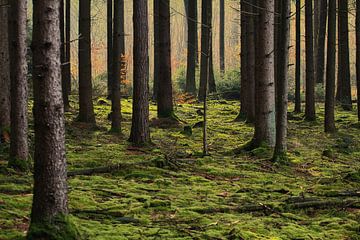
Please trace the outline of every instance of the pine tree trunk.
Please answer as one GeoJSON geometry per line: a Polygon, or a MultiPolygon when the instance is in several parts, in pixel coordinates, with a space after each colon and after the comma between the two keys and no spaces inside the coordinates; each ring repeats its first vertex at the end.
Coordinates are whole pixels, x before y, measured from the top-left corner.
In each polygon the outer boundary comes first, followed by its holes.
{"type": "Polygon", "coordinates": [[[79,42],[79,114],[78,121],[86,123],[95,124],[95,118],[92,97],[92,79],[91,50],[91,0],[79,0],[79,33],[80,37],[79,42]]]}
{"type": "Polygon", "coordinates": [[[115,0],[107,0],[107,78],[108,98],[111,99],[112,89],[113,78],[112,77],[113,65],[112,60],[113,62],[113,1],[115,0]]]}
{"type": "Polygon", "coordinates": [[[189,4],[187,4],[187,13],[188,19],[187,17],[188,27],[188,44],[187,49],[188,47],[187,60],[187,64],[186,83],[186,87],[185,91],[188,93],[192,94],[196,94],[196,83],[195,79],[196,75],[197,53],[197,47],[198,43],[197,34],[197,0],[196,0],[185,1],[189,4]]]}
{"type": "MultiPolygon", "coordinates": [[[[33,60],[34,104],[35,139],[34,168],[34,191],[30,229],[28,233],[30,239],[50,239],[53,234],[52,229],[57,229],[57,237],[64,239],[61,235],[70,234],[66,225],[66,220],[65,216],[68,212],[67,183],[67,176],[65,152],[65,132],[64,115],[61,86],[60,29],[58,17],[59,15],[59,1],[38,0],[34,1],[33,24],[34,22],[32,47],[33,53],[33,60]]],[[[66,235],[66,239],[75,239],[75,236],[66,235]]]]}
{"type": "Polygon", "coordinates": [[[326,79],[326,89],[325,112],[325,132],[335,132],[336,128],[335,127],[335,115],[334,111],[335,105],[335,84],[336,72],[335,68],[336,60],[336,0],[329,0],[328,15],[328,39],[327,56],[326,79]]]}
{"type": "Polygon", "coordinates": [[[254,138],[252,142],[252,147],[257,147],[263,144],[273,147],[275,144],[275,105],[274,72],[274,50],[273,52],[274,45],[274,16],[275,4],[274,0],[265,0],[261,1],[258,1],[258,20],[257,24],[256,61],[256,110],[255,131],[254,138]]]}
{"type": "Polygon", "coordinates": [[[66,42],[65,37],[65,15],[64,4],[64,0],[60,0],[59,14],[60,22],[60,35],[61,45],[60,49],[61,67],[62,75],[61,73],[62,79],[62,94],[64,106],[64,110],[68,112],[69,106],[69,96],[67,84],[68,83],[66,77],[66,51],[65,46],[66,42]]]}
{"type": "Polygon", "coordinates": [[[8,8],[7,4],[9,4],[8,0],[0,0],[0,17],[0,84],[1,88],[0,95],[0,143],[8,140],[6,135],[10,134],[10,113],[11,109],[10,100],[10,71],[9,54],[8,21],[8,8]]]}
{"type": "Polygon", "coordinates": [[[356,0],[356,72],[357,78],[356,76],[357,84],[357,99],[358,117],[358,121],[360,121],[360,0],[356,0]]]}
{"type": "Polygon", "coordinates": [[[339,17],[338,26],[338,45],[339,49],[338,54],[338,81],[337,94],[336,98],[340,103],[343,109],[348,111],[352,111],[351,88],[350,70],[349,53],[349,37],[348,14],[348,0],[338,0],[338,19],[339,17]]]}
{"type": "Polygon", "coordinates": [[[225,72],[225,0],[220,0],[220,71],[223,76],[225,72]]]}
{"type": "Polygon", "coordinates": [[[300,113],[301,111],[301,2],[302,1],[298,0],[296,2],[296,57],[295,84],[295,113],[300,113]]]}
{"type": "Polygon", "coordinates": [[[312,4],[312,0],[306,0],[305,3],[306,20],[305,22],[306,52],[306,103],[305,116],[306,120],[310,121],[314,121],[316,119],[315,104],[315,90],[314,67],[314,50],[313,46],[314,42],[313,37],[313,18],[312,14],[313,10],[312,4]]]}
{"type": "Polygon", "coordinates": [[[281,158],[279,159],[286,158],[287,146],[287,120],[288,98],[288,76],[289,54],[290,30],[290,24],[291,2],[290,0],[285,0],[280,3],[280,13],[278,47],[278,62],[277,83],[276,122],[276,142],[274,155],[274,159],[281,158]]]}
{"type": "Polygon", "coordinates": [[[247,52],[249,48],[248,43],[248,21],[249,19],[247,13],[248,3],[244,0],[241,1],[240,10],[240,15],[241,23],[240,21],[241,29],[241,37],[240,35],[241,41],[241,51],[240,56],[241,60],[240,73],[240,88],[240,112],[237,118],[240,119],[245,119],[247,118],[248,108],[248,104],[247,106],[248,100],[248,85],[249,81],[248,76],[248,60],[247,58],[248,54],[247,52]]]}
{"type": "Polygon", "coordinates": [[[159,6],[159,62],[160,66],[159,75],[158,96],[157,99],[157,114],[159,118],[169,118],[173,117],[174,112],[173,107],[173,101],[171,71],[171,49],[170,26],[170,0],[161,0],[159,6]]]}
{"type": "Polygon", "coordinates": [[[317,62],[318,56],[319,40],[320,28],[323,26],[320,26],[320,21],[322,9],[321,8],[321,1],[324,1],[322,0],[317,0],[313,1],[313,42],[314,54],[313,52],[314,58],[314,75],[317,80],[317,72],[316,72],[318,69],[317,62]]]}
{"type": "Polygon", "coordinates": [[[153,91],[153,97],[152,95],[153,100],[157,100],[158,95],[160,67],[160,42],[159,19],[159,11],[160,1],[162,0],[153,0],[153,12],[154,32],[154,62],[153,91]]]}
{"type": "Polygon", "coordinates": [[[315,69],[316,75],[316,82],[320,84],[324,84],[324,71],[325,51],[326,27],[327,15],[327,1],[329,0],[320,0],[319,2],[321,3],[320,8],[320,15],[318,33],[318,37],[316,41],[317,43],[317,48],[315,48],[315,51],[317,51],[316,58],[316,71],[315,69]]]}
{"type": "Polygon", "coordinates": [[[11,6],[9,32],[10,46],[9,50],[10,54],[10,65],[11,87],[11,134],[10,157],[9,166],[17,169],[24,170],[28,168],[28,164],[27,161],[29,152],[28,147],[28,126],[27,105],[28,101],[27,62],[26,58],[27,52],[27,47],[26,43],[27,35],[26,23],[27,19],[27,0],[11,0],[11,6]]]}
{"type": "Polygon", "coordinates": [[[149,117],[149,106],[148,93],[149,87],[148,82],[149,70],[148,47],[148,13],[147,0],[134,0],[133,5],[134,13],[133,17],[134,21],[134,42],[136,42],[133,47],[134,78],[133,93],[133,111],[131,132],[129,141],[136,145],[142,145],[150,142],[149,117]]]}
{"type": "Polygon", "coordinates": [[[65,97],[64,100],[64,107],[66,112],[70,107],[69,98],[68,100],[70,93],[71,95],[71,0],[64,0],[66,1],[65,6],[65,55],[65,59],[64,74],[63,78],[65,83],[66,90],[66,94],[67,100],[65,97]]]}
{"type": "Polygon", "coordinates": [[[124,0],[116,0],[114,3],[114,9],[113,32],[113,46],[112,59],[113,57],[112,64],[113,64],[112,77],[113,78],[111,99],[112,101],[112,109],[111,118],[112,122],[111,129],[112,132],[117,132],[117,133],[121,132],[121,94],[120,90],[121,86],[121,56],[125,55],[124,22],[124,0]]]}

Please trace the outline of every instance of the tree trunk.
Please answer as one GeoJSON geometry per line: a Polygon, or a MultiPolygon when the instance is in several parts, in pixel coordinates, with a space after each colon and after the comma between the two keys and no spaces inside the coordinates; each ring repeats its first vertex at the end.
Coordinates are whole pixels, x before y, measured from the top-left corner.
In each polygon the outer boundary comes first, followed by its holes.
{"type": "Polygon", "coordinates": [[[27,63],[26,57],[27,55],[27,47],[26,43],[27,35],[26,23],[27,19],[27,0],[13,0],[11,3],[10,23],[9,27],[10,51],[10,65],[11,87],[11,134],[10,157],[9,166],[17,169],[24,170],[28,168],[28,164],[27,161],[29,152],[28,147],[28,119],[27,112],[28,102],[27,63]]]}
{"type": "Polygon", "coordinates": [[[340,103],[343,109],[348,111],[352,111],[351,88],[350,70],[349,53],[349,38],[348,15],[348,0],[338,0],[338,19],[339,17],[338,26],[338,45],[339,49],[338,54],[338,81],[337,94],[336,98],[340,103]]]}
{"type": "Polygon", "coordinates": [[[196,79],[195,81],[196,74],[197,52],[198,39],[197,38],[197,0],[196,0],[185,1],[189,4],[187,4],[187,9],[188,35],[188,44],[187,49],[188,47],[187,58],[187,64],[186,83],[186,87],[185,91],[188,93],[196,95],[196,79]]]}
{"type": "Polygon", "coordinates": [[[280,2],[280,15],[279,19],[278,52],[277,92],[276,113],[277,114],[276,121],[276,142],[274,156],[276,160],[286,158],[287,146],[287,120],[288,98],[288,76],[289,54],[290,30],[290,24],[291,2],[290,0],[286,0],[280,2]]]}
{"type": "Polygon", "coordinates": [[[211,65],[209,72],[207,66],[209,61],[207,61],[207,56],[210,56],[210,63],[212,66],[212,47],[208,45],[212,43],[212,39],[209,40],[210,36],[210,32],[212,23],[212,0],[202,0],[202,13],[201,36],[201,53],[200,80],[199,95],[198,97],[200,101],[204,101],[205,91],[206,87],[205,86],[208,72],[210,75],[208,84],[209,86],[209,92],[213,92],[216,91],[216,87],[212,69],[211,65]]]}
{"type": "Polygon", "coordinates": [[[92,97],[92,79],[91,50],[91,0],[79,0],[79,33],[80,37],[79,42],[79,114],[78,121],[87,123],[95,124],[95,118],[92,97]]]}
{"type": "Polygon", "coordinates": [[[159,78],[158,92],[157,103],[157,114],[159,118],[169,118],[173,117],[174,112],[173,107],[173,101],[171,71],[171,48],[170,25],[170,0],[161,0],[159,4],[159,65],[160,63],[159,78]]]}
{"type": "Polygon", "coordinates": [[[121,94],[120,90],[121,86],[121,59],[125,54],[125,40],[124,35],[125,37],[124,28],[124,0],[116,0],[114,3],[114,9],[113,32],[113,50],[112,55],[113,61],[112,59],[113,68],[112,72],[113,78],[111,99],[112,101],[112,109],[111,118],[112,122],[111,129],[112,132],[117,132],[117,133],[121,132],[121,94]]]}
{"type": "Polygon", "coordinates": [[[134,25],[134,43],[138,43],[133,46],[134,79],[133,92],[133,111],[131,132],[129,141],[136,145],[142,145],[150,142],[149,118],[148,83],[149,70],[148,47],[148,13],[147,0],[134,0],[133,5],[134,13],[133,17],[134,25]]]}
{"type": "Polygon", "coordinates": [[[71,93],[71,0],[64,0],[66,1],[65,8],[65,13],[66,17],[65,22],[65,50],[64,71],[64,76],[62,76],[64,80],[64,87],[66,88],[66,92],[64,100],[64,107],[66,112],[70,107],[69,100],[68,98],[71,93]]]}
{"type": "Polygon", "coordinates": [[[296,2],[296,60],[295,81],[295,113],[300,113],[301,111],[301,2],[302,1],[298,0],[296,2]]]}
{"type": "Polygon", "coordinates": [[[357,82],[357,99],[358,117],[358,121],[360,121],[360,0],[356,0],[356,72],[357,78],[356,76],[357,82]]]}
{"type": "Polygon", "coordinates": [[[160,45],[159,40],[160,42],[159,19],[159,11],[160,1],[162,0],[153,0],[153,12],[154,32],[154,62],[153,91],[153,100],[157,100],[158,95],[160,67],[160,45]]]}
{"type": "Polygon", "coordinates": [[[108,98],[111,99],[112,89],[113,78],[112,77],[113,65],[112,60],[113,62],[113,1],[115,0],[107,0],[107,76],[108,98]]]}
{"type": "Polygon", "coordinates": [[[313,53],[315,61],[314,62],[314,75],[317,80],[317,73],[318,67],[317,63],[318,55],[319,41],[320,28],[323,26],[320,26],[320,21],[322,9],[320,8],[322,7],[321,5],[323,0],[317,0],[313,1],[313,43],[314,53],[313,53]]]}
{"type": "Polygon", "coordinates": [[[223,76],[225,72],[225,0],[220,0],[220,40],[220,71],[222,75],[223,76]]]}
{"type": "Polygon", "coordinates": [[[263,144],[273,147],[275,144],[275,100],[274,77],[274,14],[275,7],[274,0],[265,0],[263,1],[258,1],[258,20],[257,24],[256,61],[256,110],[255,131],[254,138],[252,142],[252,147],[257,147],[263,144]]]}
{"type": "Polygon", "coordinates": [[[65,37],[65,17],[64,4],[64,0],[60,0],[59,12],[60,30],[60,36],[61,44],[60,51],[61,67],[62,75],[61,73],[62,79],[62,94],[64,106],[64,110],[68,112],[69,106],[69,99],[67,83],[68,83],[66,77],[66,51],[65,46],[66,42],[65,37]]]}
{"type": "Polygon", "coordinates": [[[336,72],[335,68],[336,60],[336,0],[329,0],[328,15],[328,38],[327,57],[326,80],[326,90],[325,113],[325,132],[335,132],[336,128],[335,127],[335,115],[334,111],[335,105],[335,82],[336,72]]]}
{"type": "Polygon", "coordinates": [[[0,17],[0,33],[1,31],[0,38],[0,84],[1,88],[0,95],[0,143],[4,141],[8,141],[9,140],[7,135],[10,133],[10,113],[11,109],[10,100],[10,74],[9,51],[9,39],[8,30],[9,32],[8,23],[8,6],[4,6],[9,4],[8,0],[0,0],[0,17]]]}
{"type": "Polygon", "coordinates": [[[312,0],[306,0],[305,3],[306,20],[305,22],[306,52],[306,103],[305,116],[306,120],[310,121],[314,121],[316,119],[315,104],[315,89],[314,68],[314,55],[313,46],[314,42],[313,37],[313,15],[312,17],[313,9],[312,4],[313,4],[312,0]]]}
{"type": "Polygon", "coordinates": [[[35,133],[34,174],[34,191],[30,229],[27,236],[32,239],[50,239],[53,234],[52,230],[57,229],[58,237],[62,239],[62,235],[66,235],[66,239],[75,239],[77,236],[69,236],[68,226],[66,226],[66,216],[68,212],[67,183],[67,176],[65,152],[65,133],[64,114],[61,87],[60,30],[58,17],[59,15],[59,1],[38,0],[34,2],[33,25],[33,37],[32,48],[33,52],[34,110],[35,133]]]}
{"type": "Polygon", "coordinates": [[[248,104],[247,106],[248,100],[248,85],[249,81],[248,76],[248,58],[247,60],[249,46],[248,41],[248,32],[249,18],[247,12],[248,5],[246,1],[242,0],[241,2],[240,9],[240,15],[241,23],[240,21],[241,29],[241,37],[240,35],[241,41],[241,51],[240,56],[241,60],[240,73],[240,88],[240,112],[237,118],[240,119],[246,119],[248,111],[248,104]]]}
{"type": "Polygon", "coordinates": [[[324,84],[324,71],[325,51],[326,27],[327,15],[327,1],[329,0],[320,0],[319,2],[321,3],[320,10],[319,28],[317,29],[319,30],[316,42],[317,42],[317,48],[314,49],[317,51],[316,58],[317,63],[316,64],[316,71],[315,69],[316,75],[316,82],[320,84],[324,84]]]}

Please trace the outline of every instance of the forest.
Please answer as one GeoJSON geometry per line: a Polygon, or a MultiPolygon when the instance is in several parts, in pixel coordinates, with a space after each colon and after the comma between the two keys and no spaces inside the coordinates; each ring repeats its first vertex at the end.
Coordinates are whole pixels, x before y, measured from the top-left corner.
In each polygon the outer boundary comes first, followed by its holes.
{"type": "Polygon", "coordinates": [[[241,240],[263,239],[282,240],[353,240],[360,239],[360,0],[100,0],[0,0],[0,240],[35,240],[180,239],[241,240]]]}

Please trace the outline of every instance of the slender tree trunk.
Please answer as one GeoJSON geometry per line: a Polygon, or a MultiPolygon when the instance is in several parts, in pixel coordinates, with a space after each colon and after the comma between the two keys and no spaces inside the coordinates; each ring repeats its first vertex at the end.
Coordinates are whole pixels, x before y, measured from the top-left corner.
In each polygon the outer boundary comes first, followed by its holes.
{"type": "Polygon", "coordinates": [[[289,54],[290,30],[290,22],[291,4],[291,0],[285,0],[280,3],[279,31],[278,46],[278,55],[277,90],[276,115],[277,113],[276,122],[276,142],[274,154],[274,158],[275,160],[286,158],[287,146],[287,120],[288,98],[288,76],[289,54]]]}
{"type": "Polygon", "coordinates": [[[356,0],[356,72],[357,78],[356,76],[357,82],[357,99],[358,121],[360,121],[360,0],[356,0]]]}
{"type": "Polygon", "coordinates": [[[10,132],[10,113],[11,109],[10,98],[10,74],[9,51],[9,39],[8,30],[9,32],[8,23],[8,8],[7,4],[9,4],[8,0],[0,0],[0,17],[0,84],[1,88],[0,95],[0,143],[4,141],[8,141],[8,136],[10,132]]]}
{"type": "Polygon", "coordinates": [[[339,49],[338,54],[338,81],[337,94],[336,98],[340,103],[343,109],[348,111],[352,111],[351,88],[350,70],[349,53],[349,37],[348,14],[348,0],[338,0],[338,16],[339,20],[338,23],[338,45],[339,49]]]}
{"type": "Polygon", "coordinates": [[[295,113],[300,113],[301,111],[301,2],[302,1],[298,0],[296,2],[296,60],[295,81],[295,113]]]}
{"type": "Polygon", "coordinates": [[[173,101],[171,71],[171,48],[170,25],[170,0],[161,0],[159,6],[159,61],[160,66],[159,75],[158,95],[157,100],[157,114],[159,118],[169,118],[173,117],[174,112],[173,107],[173,101]]]}
{"type": "Polygon", "coordinates": [[[252,142],[252,147],[257,147],[263,144],[273,147],[275,144],[275,136],[276,132],[275,123],[275,100],[274,77],[274,50],[273,52],[274,44],[274,18],[275,4],[274,0],[264,0],[262,1],[258,1],[258,21],[257,25],[256,60],[256,110],[255,131],[254,138],[252,142]]]}
{"type": "Polygon", "coordinates": [[[59,14],[59,5],[60,1],[36,0],[33,6],[34,11],[33,20],[34,26],[32,47],[33,51],[34,110],[35,134],[34,192],[30,228],[28,235],[29,239],[50,239],[56,234],[59,239],[76,239],[76,235],[70,235],[65,217],[68,213],[67,182],[67,176],[65,152],[65,130],[63,105],[61,87],[60,30],[59,22],[58,18],[59,14]],[[52,232],[56,228],[56,233],[52,232]]]}
{"type": "Polygon", "coordinates": [[[133,111],[131,132],[129,141],[136,145],[142,145],[150,142],[149,117],[149,103],[148,96],[149,87],[148,83],[149,73],[148,44],[148,13],[147,0],[134,0],[133,5],[134,13],[133,17],[134,27],[134,42],[136,42],[133,47],[134,76],[133,95],[133,111]]]}
{"type": "Polygon", "coordinates": [[[95,118],[92,97],[92,79],[91,50],[91,0],[80,0],[79,11],[79,32],[80,36],[79,43],[79,114],[78,121],[87,123],[95,124],[95,118]]]}
{"type": "Polygon", "coordinates": [[[26,23],[27,19],[27,0],[11,0],[10,24],[9,26],[10,52],[10,65],[11,87],[11,134],[10,157],[9,166],[17,169],[24,170],[28,168],[28,156],[29,152],[28,147],[28,119],[27,112],[28,102],[27,63],[26,59],[27,51],[27,47],[26,43],[27,35],[26,23]]]}
{"type": "Polygon", "coordinates": [[[185,1],[188,3],[187,10],[188,15],[187,13],[188,19],[187,17],[188,27],[188,44],[187,63],[186,84],[186,88],[185,90],[187,93],[194,94],[196,93],[196,83],[195,79],[196,75],[197,53],[197,47],[198,43],[197,34],[197,0],[191,0],[189,1],[185,1]]]}
{"type": "Polygon", "coordinates": [[[248,54],[247,52],[249,48],[248,43],[248,22],[249,18],[246,12],[247,12],[248,5],[246,1],[247,0],[242,0],[241,3],[240,7],[241,31],[241,51],[240,55],[241,59],[240,74],[240,88],[240,112],[237,118],[238,119],[245,119],[247,118],[248,108],[248,104],[247,106],[248,100],[248,85],[249,81],[248,76],[248,60],[247,58],[248,54]]]}
{"type": "Polygon", "coordinates": [[[68,100],[70,93],[71,95],[71,0],[64,0],[66,1],[65,6],[65,36],[65,58],[64,63],[65,61],[64,72],[64,76],[63,76],[65,84],[64,84],[66,88],[66,93],[64,97],[64,107],[66,112],[70,107],[69,98],[68,100]]]}
{"type": "Polygon", "coordinates": [[[66,42],[65,37],[65,15],[64,4],[64,0],[60,0],[59,14],[60,22],[60,34],[61,44],[60,51],[61,67],[62,75],[61,73],[62,79],[62,94],[64,106],[64,110],[68,112],[69,106],[69,96],[67,84],[68,84],[66,77],[66,51],[65,46],[66,42]]]}
{"type": "Polygon", "coordinates": [[[157,100],[158,94],[159,83],[160,67],[160,32],[159,27],[160,21],[159,23],[160,18],[159,11],[160,1],[162,0],[153,0],[153,12],[154,32],[154,62],[153,91],[153,100],[157,100]]]}
{"type": "Polygon", "coordinates": [[[113,1],[115,0],[107,0],[107,75],[108,79],[107,80],[108,94],[108,98],[111,99],[112,89],[113,78],[112,77],[113,65],[112,60],[113,62],[113,1]]]}
{"type": "Polygon", "coordinates": [[[335,115],[334,111],[335,105],[335,84],[336,72],[335,68],[336,60],[336,0],[329,0],[328,15],[328,39],[327,56],[326,79],[326,90],[325,113],[325,132],[335,132],[336,129],[335,124],[335,115]]]}
{"type": "Polygon", "coordinates": [[[316,80],[317,78],[317,73],[318,67],[317,63],[318,55],[319,42],[320,28],[323,26],[320,26],[320,21],[322,9],[321,8],[321,1],[323,0],[317,0],[313,1],[313,41],[314,54],[313,52],[314,58],[314,75],[316,80]]]}
{"type": "Polygon", "coordinates": [[[111,118],[112,122],[111,129],[112,132],[121,132],[121,95],[120,91],[121,75],[121,58],[125,55],[124,22],[124,0],[116,0],[114,3],[114,10],[113,33],[113,51],[112,56],[113,60],[112,61],[113,67],[112,73],[113,77],[112,90],[112,109],[111,118]]]}
{"type": "Polygon", "coordinates": [[[326,30],[327,10],[327,1],[329,0],[320,0],[320,19],[319,26],[318,31],[319,29],[317,40],[316,39],[317,44],[317,48],[315,48],[315,51],[317,51],[316,58],[317,63],[316,64],[316,71],[315,69],[316,75],[316,82],[320,84],[324,84],[324,72],[325,52],[325,48],[326,30]]]}
{"type": "Polygon", "coordinates": [[[220,0],[220,46],[220,71],[223,76],[225,72],[225,0],[220,0]]]}
{"type": "Polygon", "coordinates": [[[305,3],[306,20],[305,22],[306,52],[306,103],[305,116],[306,120],[310,121],[314,121],[316,119],[315,104],[315,89],[314,68],[314,55],[313,46],[314,42],[313,37],[313,18],[312,14],[313,10],[312,4],[313,4],[312,0],[306,0],[305,3]]]}

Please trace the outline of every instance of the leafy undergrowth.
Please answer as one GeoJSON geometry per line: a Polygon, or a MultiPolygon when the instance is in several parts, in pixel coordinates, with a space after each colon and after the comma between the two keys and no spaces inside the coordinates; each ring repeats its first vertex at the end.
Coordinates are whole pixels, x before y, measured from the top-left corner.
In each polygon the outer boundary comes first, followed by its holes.
{"type": "MultiPolygon", "coordinates": [[[[270,161],[271,153],[265,149],[258,149],[249,153],[234,154],[233,150],[246,143],[252,138],[253,130],[251,125],[234,121],[238,112],[238,103],[219,100],[211,101],[209,105],[209,140],[211,156],[201,158],[202,140],[201,128],[192,128],[192,134],[183,131],[184,126],[192,126],[201,121],[201,105],[185,103],[177,106],[176,114],[185,123],[165,129],[154,121],[151,130],[153,145],[143,149],[132,147],[127,141],[131,120],[131,100],[122,100],[123,122],[122,136],[117,136],[108,132],[110,125],[106,118],[111,106],[106,100],[99,100],[96,109],[98,129],[89,129],[80,123],[74,123],[75,111],[67,114],[67,153],[69,171],[121,164],[129,166],[110,173],[87,176],[74,176],[69,178],[69,200],[71,219],[76,225],[84,239],[360,239],[360,215],[359,204],[331,208],[326,204],[311,208],[297,209],[290,207],[289,203],[309,199],[315,201],[349,201],[353,203],[359,202],[360,180],[360,132],[355,113],[339,112],[337,116],[338,133],[331,135],[323,134],[323,107],[319,106],[318,121],[309,123],[303,121],[302,115],[290,115],[289,138],[289,164],[275,164],[270,161]],[[260,211],[248,211],[247,206],[261,206],[260,211]]],[[[26,234],[31,206],[32,175],[20,175],[6,168],[5,153],[7,149],[3,147],[0,157],[1,168],[0,177],[0,239],[22,239],[26,234]]],[[[155,117],[155,106],[151,105],[151,118],[155,117]]]]}

